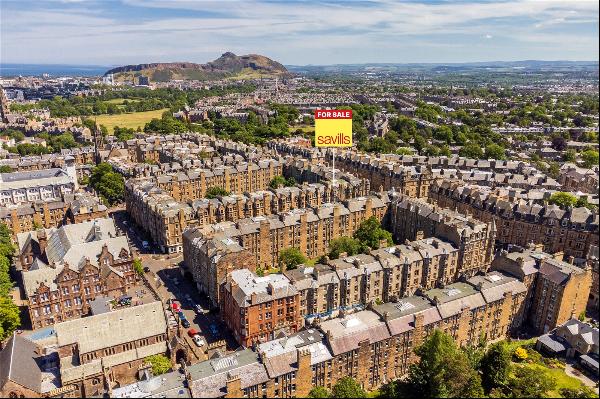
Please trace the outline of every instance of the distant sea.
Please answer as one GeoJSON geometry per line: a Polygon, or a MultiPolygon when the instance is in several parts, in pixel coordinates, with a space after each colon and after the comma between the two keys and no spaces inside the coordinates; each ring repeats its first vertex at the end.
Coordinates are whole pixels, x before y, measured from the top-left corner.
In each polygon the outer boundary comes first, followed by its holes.
{"type": "Polygon", "coordinates": [[[69,76],[101,76],[108,70],[112,68],[111,66],[91,65],[73,65],[51,64],[22,64],[0,63],[0,77],[29,76],[41,76],[44,74],[48,74],[52,77],[69,76]]]}

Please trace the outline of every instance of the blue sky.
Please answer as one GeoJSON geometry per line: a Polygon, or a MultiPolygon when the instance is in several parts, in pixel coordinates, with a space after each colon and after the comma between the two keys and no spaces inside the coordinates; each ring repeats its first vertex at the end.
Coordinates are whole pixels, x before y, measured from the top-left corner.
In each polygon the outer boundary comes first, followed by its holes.
{"type": "Polygon", "coordinates": [[[60,63],[113,65],[177,61],[205,62],[216,58],[227,50],[237,54],[260,53],[288,65],[384,62],[458,62],[535,59],[546,60],[598,60],[598,0],[543,0],[473,1],[413,0],[347,1],[193,0],[0,0],[0,63],[60,63]]]}

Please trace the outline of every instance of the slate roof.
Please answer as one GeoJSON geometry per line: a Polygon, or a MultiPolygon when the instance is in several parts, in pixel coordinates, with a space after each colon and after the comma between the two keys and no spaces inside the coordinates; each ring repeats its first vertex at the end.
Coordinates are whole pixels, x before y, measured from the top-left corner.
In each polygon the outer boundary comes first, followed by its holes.
{"type": "Polygon", "coordinates": [[[190,389],[193,397],[200,397],[211,398],[224,396],[226,392],[226,386],[227,380],[233,377],[239,377],[242,389],[265,382],[269,380],[268,374],[257,353],[249,349],[244,349],[225,356],[216,358],[192,365],[187,368],[192,381],[190,385],[190,389]]]}
{"type": "Polygon", "coordinates": [[[5,346],[0,353],[0,388],[2,388],[8,380],[10,380],[35,392],[41,393],[42,387],[42,371],[41,362],[39,361],[40,355],[38,346],[32,341],[14,333],[13,336],[7,341],[5,346]]]}
{"type": "Polygon", "coordinates": [[[333,356],[353,350],[358,348],[361,341],[369,340],[370,343],[378,342],[390,337],[389,331],[386,325],[375,312],[369,311],[361,311],[342,318],[333,319],[322,322],[320,326],[321,330],[325,332],[333,356]]]}
{"type": "Polygon", "coordinates": [[[167,329],[167,324],[161,301],[156,301],[146,304],[129,307],[94,316],[71,320],[55,324],[54,328],[59,346],[77,343],[81,354],[133,341],[166,333],[167,329]]]}

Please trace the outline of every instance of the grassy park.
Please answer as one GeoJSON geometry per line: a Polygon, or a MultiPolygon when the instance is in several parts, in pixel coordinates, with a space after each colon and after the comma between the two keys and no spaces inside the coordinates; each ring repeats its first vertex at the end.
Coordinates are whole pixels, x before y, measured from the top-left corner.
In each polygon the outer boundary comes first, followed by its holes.
{"type": "Polygon", "coordinates": [[[161,118],[162,114],[167,108],[158,110],[141,112],[107,115],[99,115],[95,117],[96,120],[99,125],[103,125],[108,129],[109,133],[112,133],[115,126],[137,129],[137,127],[143,128],[145,124],[154,118],[161,118]]]}

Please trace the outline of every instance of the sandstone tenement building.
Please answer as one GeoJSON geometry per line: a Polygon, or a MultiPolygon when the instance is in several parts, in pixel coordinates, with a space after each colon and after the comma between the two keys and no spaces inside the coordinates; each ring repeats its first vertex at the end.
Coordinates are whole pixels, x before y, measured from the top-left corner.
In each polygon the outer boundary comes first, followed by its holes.
{"type": "Polygon", "coordinates": [[[547,205],[514,200],[510,197],[498,196],[488,191],[478,191],[461,183],[440,182],[431,186],[430,199],[440,207],[450,208],[459,212],[468,214],[481,221],[487,223],[494,221],[497,229],[495,238],[499,244],[506,246],[510,244],[526,247],[530,244],[542,244],[545,252],[553,253],[562,252],[567,256],[572,256],[576,258],[585,258],[589,252],[591,246],[598,246],[599,234],[599,216],[597,211],[593,211],[583,207],[564,210],[555,205],[547,205]]]}
{"type": "Polygon", "coordinates": [[[99,296],[118,297],[127,293],[128,289],[136,283],[137,277],[132,265],[133,255],[125,236],[117,236],[113,220],[106,218],[49,229],[43,229],[18,235],[17,269],[20,270],[23,286],[28,303],[28,310],[33,328],[45,327],[61,321],[85,316],[90,310],[90,301],[99,296]]]}

